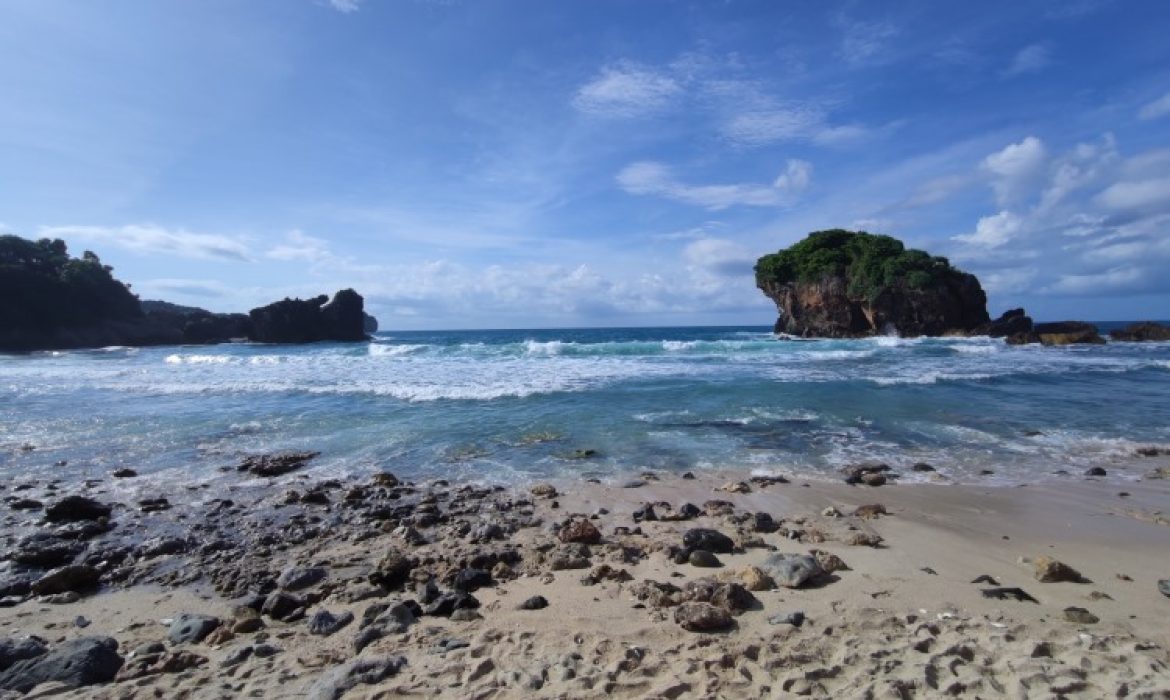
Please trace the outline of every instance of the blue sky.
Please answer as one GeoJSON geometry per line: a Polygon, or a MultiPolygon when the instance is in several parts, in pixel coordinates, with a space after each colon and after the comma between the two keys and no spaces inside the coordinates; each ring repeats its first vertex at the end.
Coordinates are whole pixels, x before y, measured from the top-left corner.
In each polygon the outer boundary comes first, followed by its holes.
{"type": "Polygon", "coordinates": [[[398,0],[201,0],[197,2],[0,0],[0,231],[66,238],[75,254],[92,248],[142,295],[223,310],[243,310],[287,295],[306,296],[352,285],[387,329],[610,325],[771,324],[775,309],[752,285],[752,261],[821,228],[846,227],[891,234],[980,275],[994,313],[1022,304],[1038,319],[1170,317],[1170,2],[1131,0],[1019,0],[1011,2],[778,2],[398,0]]]}

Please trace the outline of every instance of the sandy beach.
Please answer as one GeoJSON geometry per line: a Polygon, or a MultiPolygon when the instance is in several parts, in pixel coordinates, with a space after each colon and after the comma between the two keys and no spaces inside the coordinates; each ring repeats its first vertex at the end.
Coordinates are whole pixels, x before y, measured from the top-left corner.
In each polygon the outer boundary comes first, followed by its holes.
{"type": "MultiPolygon", "coordinates": [[[[17,641],[34,635],[52,649],[77,638],[111,637],[124,661],[114,681],[72,690],[57,683],[40,684],[28,697],[183,698],[581,697],[1170,697],[1170,633],[1163,622],[1170,600],[1158,590],[1170,537],[1170,483],[1159,478],[1126,482],[1074,476],[1063,482],[1005,488],[923,484],[874,487],[824,482],[771,483],[732,472],[689,479],[663,474],[621,484],[557,482],[532,489],[478,489],[445,484],[297,484],[299,499],[279,487],[245,509],[285,514],[268,520],[266,546],[206,553],[206,547],[133,558],[110,577],[124,580],[60,605],[36,595],[0,611],[4,637],[17,641]],[[793,588],[771,578],[777,555],[814,555],[819,571],[793,588]],[[684,541],[723,550],[723,538],[693,539],[695,529],[713,530],[729,539],[727,550],[694,555],[684,541]],[[175,633],[183,614],[198,616],[195,634],[175,633]],[[321,523],[318,535],[298,542],[301,523],[321,523]],[[253,597],[224,595],[258,581],[253,597]],[[390,502],[394,517],[369,515],[390,502]]],[[[213,521],[186,525],[207,541],[213,521]]],[[[87,493],[100,501],[104,487],[95,484],[87,493]]],[[[1162,455],[1144,464],[1166,466],[1162,455]]]]}

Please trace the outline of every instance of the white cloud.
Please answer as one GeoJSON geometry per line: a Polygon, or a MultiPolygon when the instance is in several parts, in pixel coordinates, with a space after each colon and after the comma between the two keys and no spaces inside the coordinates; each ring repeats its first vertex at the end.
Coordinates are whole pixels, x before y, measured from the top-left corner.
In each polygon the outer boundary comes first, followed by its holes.
{"type": "Polygon", "coordinates": [[[725,239],[713,238],[703,238],[689,243],[683,250],[683,259],[691,265],[701,267],[720,275],[729,276],[744,276],[751,272],[755,257],[740,244],[725,239]]]}
{"type": "Polygon", "coordinates": [[[1001,204],[1008,203],[1027,194],[1027,188],[1034,184],[1043,169],[1048,157],[1041,141],[1033,136],[1029,136],[1019,143],[1010,144],[1001,150],[986,157],[980,166],[993,177],[992,185],[1001,204]]]}
{"type": "Polygon", "coordinates": [[[890,41],[899,34],[898,28],[889,22],[881,21],[869,22],[849,19],[841,15],[837,22],[843,33],[840,49],[841,56],[848,62],[854,65],[884,62],[886,48],[890,41]]]}
{"type": "Polygon", "coordinates": [[[1052,63],[1051,50],[1046,44],[1036,43],[1022,48],[1015,54],[1011,63],[1004,73],[1008,76],[1015,76],[1038,72],[1052,63]]]}
{"type": "Polygon", "coordinates": [[[1001,295],[1014,294],[1029,291],[1039,275],[1039,269],[1032,267],[1000,269],[979,276],[981,284],[987,292],[1001,295]]]}
{"type": "Polygon", "coordinates": [[[39,234],[44,237],[83,241],[90,241],[114,245],[141,254],[156,254],[187,258],[239,261],[245,262],[252,260],[247,246],[239,239],[222,235],[190,232],[183,229],[169,229],[154,225],[127,225],[118,227],[86,226],[48,226],[39,228],[39,234]]]}
{"type": "Polygon", "coordinates": [[[1070,274],[1062,275],[1051,285],[1044,290],[1048,292],[1077,296],[1081,295],[1098,296],[1112,294],[1141,291],[1149,286],[1145,270],[1135,266],[1119,266],[1099,273],[1087,274],[1070,274]]]}
{"type": "Polygon", "coordinates": [[[967,175],[951,174],[933,178],[921,184],[902,205],[908,207],[919,207],[943,201],[970,184],[973,179],[967,175]]]}
{"type": "Polygon", "coordinates": [[[1170,177],[1152,179],[1120,182],[1110,186],[1098,195],[1097,200],[1101,205],[1113,210],[1129,212],[1156,211],[1164,211],[1170,209],[1170,177]]]}
{"type": "Polygon", "coordinates": [[[631,64],[621,64],[603,69],[600,75],[578,89],[572,101],[573,106],[583,112],[600,116],[619,117],[637,117],[658,111],[668,105],[683,90],[678,81],[666,74],[631,64]]]}
{"type": "Polygon", "coordinates": [[[771,186],[746,183],[722,185],[690,185],[678,181],[668,167],[660,163],[649,161],[633,163],[622,170],[617,177],[618,184],[628,193],[639,195],[655,195],[715,210],[719,210],[738,205],[753,206],[777,206],[792,200],[810,184],[812,165],[801,160],[788,160],[785,171],[775,179],[771,186]]]}
{"type": "Polygon", "coordinates": [[[723,128],[724,134],[735,142],[747,145],[764,145],[785,140],[794,140],[807,138],[814,132],[820,129],[824,119],[823,113],[817,109],[799,106],[790,108],[748,112],[736,115],[723,128]]]}
{"type": "Polygon", "coordinates": [[[970,234],[955,236],[955,240],[972,245],[990,248],[997,248],[1011,241],[1021,230],[1023,222],[1019,216],[1008,211],[1002,211],[997,214],[980,218],[977,224],[975,232],[970,234]]]}
{"type": "Polygon", "coordinates": [[[361,5],[364,0],[328,0],[330,6],[339,11],[346,14],[355,12],[359,10],[361,5]]]}
{"type": "Polygon", "coordinates": [[[328,243],[322,239],[309,236],[298,230],[293,230],[286,237],[286,241],[273,247],[266,252],[265,256],[274,260],[287,261],[299,260],[313,262],[322,260],[330,255],[328,243]]]}
{"type": "Polygon", "coordinates": [[[1156,119],[1170,114],[1170,91],[1161,97],[1143,106],[1139,112],[1139,119],[1146,120],[1156,119]]]}

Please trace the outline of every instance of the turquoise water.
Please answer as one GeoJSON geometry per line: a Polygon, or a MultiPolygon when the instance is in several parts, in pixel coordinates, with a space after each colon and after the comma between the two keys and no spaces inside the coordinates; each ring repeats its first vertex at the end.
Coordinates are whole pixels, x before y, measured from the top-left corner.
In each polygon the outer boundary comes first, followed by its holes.
{"type": "Polygon", "coordinates": [[[1170,443],[1170,343],[1124,343],[1070,348],[1012,347],[993,339],[876,339],[802,342],[776,339],[766,328],[648,328],[616,329],[380,333],[372,344],[291,346],[233,345],[101,350],[0,356],[0,474],[69,478],[96,476],[126,465],[163,484],[214,482],[243,453],[289,449],[321,450],[310,472],[316,476],[389,470],[407,478],[437,477],[501,481],[572,475],[607,478],[649,469],[679,471],[738,469],[832,479],[843,465],[880,460],[898,468],[925,461],[955,481],[1017,483],[1102,463],[1123,465],[1137,445],[1170,443]]]}

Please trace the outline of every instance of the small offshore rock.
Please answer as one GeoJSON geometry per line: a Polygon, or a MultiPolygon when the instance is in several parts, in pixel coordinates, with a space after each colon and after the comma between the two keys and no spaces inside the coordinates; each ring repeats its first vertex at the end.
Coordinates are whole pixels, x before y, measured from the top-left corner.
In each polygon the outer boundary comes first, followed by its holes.
{"type": "Polygon", "coordinates": [[[549,604],[546,598],[540,595],[535,595],[525,600],[519,605],[519,609],[524,610],[538,610],[546,608],[549,604]]]}
{"type": "Polygon", "coordinates": [[[558,493],[557,489],[552,484],[546,483],[540,483],[531,487],[530,492],[534,497],[543,498],[553,498],[557,497],[558,493]]]}
{"type": "Polygon", "coordinates": [[[730,628],[734,623],[732,616],[726,609],[707,603],[688,602],[676,607],[674,618],[676,623],[686,630],[693,632],[712,632],[724,630],[730,628]]]}
{"type": "Polygon", "coordinates": [[[121,468],[113,471],[111,475],[115,478],[130,478],[137,477],[138,473],[134,470],[129,468],[121,468]]]}

